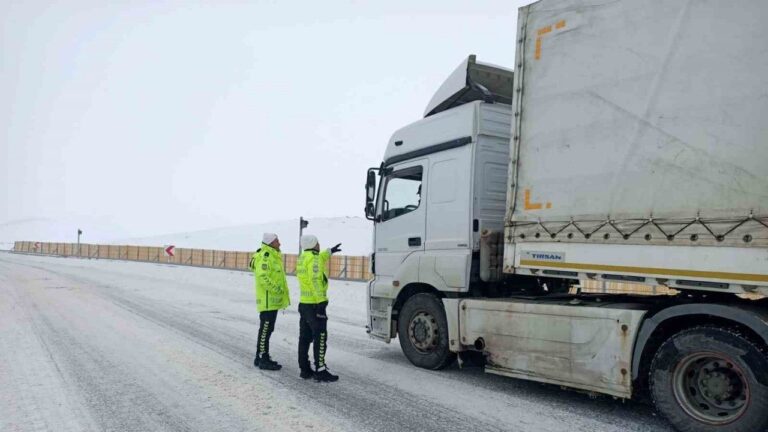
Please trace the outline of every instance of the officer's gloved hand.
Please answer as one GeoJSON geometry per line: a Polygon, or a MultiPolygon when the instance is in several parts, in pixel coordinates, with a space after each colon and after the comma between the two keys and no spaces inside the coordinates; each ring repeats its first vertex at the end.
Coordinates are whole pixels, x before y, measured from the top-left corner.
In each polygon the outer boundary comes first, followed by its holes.
{"type": "Polygon", "coordinates": [[[326,309],[327,305],[327,301],[316,305],[316,314],[317,318],[323,319],[327,319],[326,309]]]}
{"type": "Polygon", "coordinates": [[[341,242],[330,249],[331,253],[336,253],[341,251],[341,242]]]}

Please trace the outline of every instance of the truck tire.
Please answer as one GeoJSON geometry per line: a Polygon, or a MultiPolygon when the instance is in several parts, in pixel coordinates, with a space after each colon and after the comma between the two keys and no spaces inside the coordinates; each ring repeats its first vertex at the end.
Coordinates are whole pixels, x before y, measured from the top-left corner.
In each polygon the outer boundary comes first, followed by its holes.
{"type": "Polygon", "coordinates": [[[760,432],[768,430],[768,357],[763,349],[734,330],[712,326],[702,326],[686,330],[674,335],[661,345],[652,362],[650,373],[651,396],[658,411],[662,413],[675,428],[682,432],[760,432]]]}
{"type": "Polygon", "coordinates": [[[415,365],[422,368],[434,370],[442,369],[452,364],[456,357],[455,353],[450,352],[449,347],[447,322],[442,302],[434,295],[420,292],[407,300],[399,314],[398,325],[398,337],[402,349],[407,358],[415,365]]]}

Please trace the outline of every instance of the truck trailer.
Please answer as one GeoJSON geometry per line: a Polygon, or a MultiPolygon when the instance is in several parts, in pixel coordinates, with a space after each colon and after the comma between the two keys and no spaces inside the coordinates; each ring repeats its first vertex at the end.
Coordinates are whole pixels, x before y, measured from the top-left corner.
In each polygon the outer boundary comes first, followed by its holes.
{"type": "Polygon", "coordinates": [[[470,356],[482,356],[487,373],[537,381],[620,398],[649,400],[680,431],[768,431],[768,25],[768,2],[757,0],[730,2],[710,0],[543,0],[519,9],[514,64],[506,68],[466,58],[438,89],[425,109],[423,118],[394,132],[379,163],[367,172],[365,213],[374,222],[373,278],[368,285],[368,334],[387,343],[397,336],[405,356],[419,368],[440,369],[470,356]],[[578,292],[584,281],[633,283],[667,287],[672,294],[648,296],[578,292]]]}

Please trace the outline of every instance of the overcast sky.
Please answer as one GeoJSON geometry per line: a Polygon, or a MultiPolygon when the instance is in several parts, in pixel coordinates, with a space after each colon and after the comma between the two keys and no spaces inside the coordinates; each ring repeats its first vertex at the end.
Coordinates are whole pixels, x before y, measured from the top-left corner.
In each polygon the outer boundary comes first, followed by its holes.
{"type": "Polygon", "coordinates": [[[362,216],[365,168],[379,164],[387,141],[394,130],[420,118],[432,93],[468,54],[477,54],[479,60],[507,66],[513,65],[517,8],[528,1],[370,1],[132,2],[77,1],[53,2],[0,0],[0,182],[0,224],[31,218],[107,218],[134,236],[311,216],[362,216]]]}

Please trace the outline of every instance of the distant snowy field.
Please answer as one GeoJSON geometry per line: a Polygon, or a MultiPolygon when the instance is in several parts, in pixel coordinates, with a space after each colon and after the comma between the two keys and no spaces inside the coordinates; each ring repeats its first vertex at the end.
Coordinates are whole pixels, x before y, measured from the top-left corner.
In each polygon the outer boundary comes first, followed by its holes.
{"type": "MultiPolygon", "coordinates": [[[[109,226],[83,226],[84,235],[82,241],[86,243],[100,243],[151,246],[173,245],[177,247],[242,251],[252,251],[259,247],[263,232],[275,232],[280,237],[283,251],[295,254],[298,250],[298,219],[210,229],[206,230],[141,237],[131,237],[109,226]],[[118,233],[113,235],[100,233],[118,233]]],[[[372,232],[372,223],[364,218],[356,217],[310,218],[305,233],[317,235],[322,247],[331,246],[337,243],[342,243],[342,255],[367,255],[371,252],[372,232]]],[[[78,225],[71,221],[55,221],[43,219],[36,219],[0,224],[0,249],[11,249],[15,240],[63,242],[75,242],[78,225]]]]}
{"type": "MultiPolygon", "coordinates": [[[[125,244],[149,246],[172,244],[178,247],[242,251],[252,251],[259,247],[263,232],[273,232],[279,235],[283,252],[295,254],[298,250],[298,219],[228,227],[193,232],[169,234],[157,236],[116,240],[112,244],[125,244]]],[[[342,255],[367,255],[371,252],[372,232],[372,223],[360,217],[337,217],[310,219],[308,227],[304,230],[305,234],[313,234],[317,236],[323,248],[342,243],[342,255]]]]}
{"type": "Polygon", "coordinates": [[[8,250],[12,249],[15,241],[67,242],[77,242],[77,230],[82,229],[84,233],[83,241],[93,243],[104,243],[111,239],[124,237],[129,235],[106,218],[74,217],[59,219],[51,219],[42,217],[0,222],[0,250],[8,250]]]}

